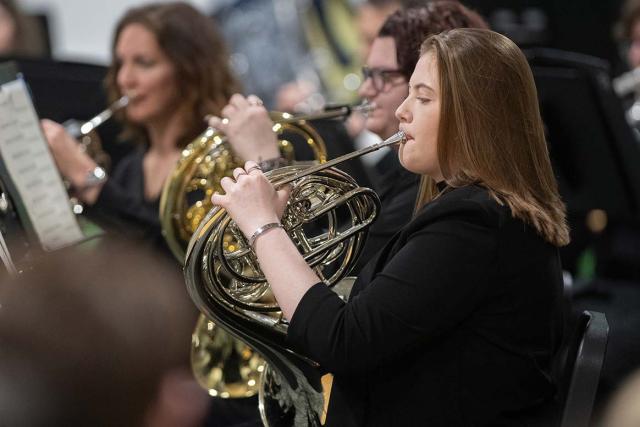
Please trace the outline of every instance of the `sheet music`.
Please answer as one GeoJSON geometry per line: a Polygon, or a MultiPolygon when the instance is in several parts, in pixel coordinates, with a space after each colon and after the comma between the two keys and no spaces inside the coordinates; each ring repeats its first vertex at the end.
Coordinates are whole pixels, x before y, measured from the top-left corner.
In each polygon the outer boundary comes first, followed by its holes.
{"type": "Polygon", "coordinates": [[[14,264],[7,246],[2,233],[0,230],[0,258],[5,266],[9,275],[13,276],[17,276],[17,270],[14,264]]]}
{"type": "Polygon", "coordinates": [[[43,136],[36,113],[27,90],[26,85],[21,78],[0,86],[0,153],[11,178],[20,196],[35,232],[44,250],[53,250],[79,242],[84,237],[69,204],[69,198],[43,136]]]}

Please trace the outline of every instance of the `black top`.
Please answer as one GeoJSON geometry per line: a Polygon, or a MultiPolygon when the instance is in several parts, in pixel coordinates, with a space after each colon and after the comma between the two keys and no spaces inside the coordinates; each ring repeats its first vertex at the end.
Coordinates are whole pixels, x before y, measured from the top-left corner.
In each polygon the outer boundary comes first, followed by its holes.
{"type": "Polygon", "coordinates": [[[420,176],[408,171],[399,163],[397,150],[393,150],[383,157],[376,166],[379,172],[375,188],[381,201],[381,209],[375,222],[369,227],[364,248],[357,262],[351,271],[350,275],[358,275],[362,269],[390,239],[394,235],[411,220],[417,196],[419,180],[420,176]]]}
{"type": "Polygon", "coordinates": [[[460,426],[519,425],[520,413],[551,399],[555,389],[549,377],[551,357],[560,341],[562,324],[562,273],[557,248],[547,243],[530,227],[512,216],[508,208],[500,205],[481,186],[469,186],[449,190],[420,210],[416,218],[400,231],[364,269],[354,285],[350,301],[346,304],[323,284],[315,284],[302,298],[290,323],[287,340],[298,351],[309,356],[335,375],[331,396],[327,426],[386,426],[399,425],[460,426]]]}
{"type": "Polygon", "coordinates": [[[119,161],[108,180],[104,184],[96,202],[89,210],[87,214],[110,232],[160,249],[168,253],[169,249],[162,236],[159,215],[159,197],[149,200],[145,198],[144,193],[145,184],[144,180],[143,161],[146,147],[140,145],[119,161]]]}

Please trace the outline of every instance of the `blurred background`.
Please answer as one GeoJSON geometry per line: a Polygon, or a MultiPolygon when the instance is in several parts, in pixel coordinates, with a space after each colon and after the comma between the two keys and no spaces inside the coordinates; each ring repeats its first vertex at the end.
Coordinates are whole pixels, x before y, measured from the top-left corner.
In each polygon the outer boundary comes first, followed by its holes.
{"type": "MultiPolygon", "coordinates": [[[[622,0],[599,1],[595,0],[567,0],[560,2],[549,0],[472,0],[464,2],[489,19],[493,28],[507,32],[531,43],[575,51],[600,57],[612,62],[617,70],[623,63],[612,36],[612,27],[620,12],[622,0]]],[[[109,43],[112,28],[117,19],[129,7],[143,2],[128,0],[114,0],[107,2],[72,0],[22,0],[18,3],[27,14],[38,16],[48,28],[51,55],[56,59],[77,60],[105,65],[110,60],[109,43]]],[[[204,12],[211,14],[225,7],[244,7],[248,4],[272,3],[271,0],[245,1],[221,0],[191,0],[190,2],[204,12]]],[[[299,0],[287,2],[307,5],[318,2],[299,0]]],[[[357,0],[342,2],[354,7],[358,4],[357,0]]]]}
{"type": "MultiPolygon", "coordinates": [[[[552,159],[563,198],[567,202],[573,242],[561,252],[575,311],[590,309],[605,313],[612,328],[597,403],[601,407],[640,364],[640,195],[640,116],[633,116],[640,79],[628,73],[633,68],[627,58],[633,35],[616,32],[623,5],[623,0],[467,0],[462,3],[484,15],[493,29],[510,37],[527,53],[536,81],[552,159]]],[[[393,4],[390,10],[408,2],[347,0],[200,0],[190,2],[217,23],[229,47],[232,67],[247,94],[257,94],[271,110],[314,111],[329,103],[356,103],[367,27],[377,25],[366,8],[369,4],[393,4]]],[[[15,59],[29,85],[38,114],[61,122],[71,118],[87,120],[107,105],[102,83],[110,60],[113,26],[128,8],[146,2],[127,0],[16,0],[10,3],[23,14],[23,41],[5,49],[0,42],[0,60],[15,59]]],[[[116,123],[109,122],[98,131],[114,164],[131,148],[114,142],[118,130],[116,123]]],[[[0,36],[8,28],[0,11],[0,36]]]]}

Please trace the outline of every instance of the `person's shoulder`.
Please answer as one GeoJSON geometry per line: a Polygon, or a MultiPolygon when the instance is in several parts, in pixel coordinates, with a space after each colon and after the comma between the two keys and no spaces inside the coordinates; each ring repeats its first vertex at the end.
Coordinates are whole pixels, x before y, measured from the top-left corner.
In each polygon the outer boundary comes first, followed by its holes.
{"type": "Polygon", "coordinates": [[[432,201],[426,204],[418,213],[415,218],[417,222],[450,221],[461,221],[470,222],[493,228],[498,228],[504,218],[506,206],[498,202],[485,187],[478,185],[468,185],[460,187],[446,187],[441,194],[432,201]]]}

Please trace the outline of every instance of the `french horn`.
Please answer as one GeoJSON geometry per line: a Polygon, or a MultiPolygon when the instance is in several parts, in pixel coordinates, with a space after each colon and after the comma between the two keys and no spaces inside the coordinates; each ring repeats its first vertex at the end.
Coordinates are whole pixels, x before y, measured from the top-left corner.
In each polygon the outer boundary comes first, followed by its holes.
{"type": "MultiPolygon", "coordinates": [[[[269,285],[261,271],[255,254],[240,231],[223,208],[214,207],[205,217],[191,239],[187,251],[184,273],[188,291],[197,308],[208,318],[235,337],[257,350],[267,362],[260,375],[259,408],[265,426],[288,425],[321,425],[327,408],[331,377],[312,360],[288,347],[285,340],[288,324],[274,298],[269,285]],[[235,243],[231,248],[227,243],[228,236],[232,236],[235,243]]],[[[355,262],[363,246],[366,229],[376,218],[380,205],[377,195],[370,189],[359,187],[351,177],[333,166],[384,147],[405,142],[405,136],[401,131],[385,141],[316,166],[290,166],[268,172],[267,176],[276,188],[289,184],[293,187],[281,223],[309,265],[322,281],[344,298],[348,297],[350,287],[341,282],[355,262]]]]}
{"type": "MultiPolygon", "coordinates": [[[[177,259],[183,264],[188,241],[212,206],[211,197],[215,191],[221,191],[220,182],[223,177],[232,175],[234,168],[243,166],[244,162],[234,154],[223,133],[210,127],[184,149],[177,165],[165,183],[160,200],[160,217],[162,232],[169,247],[177,259]]],[[[229,335],[204,316],[200,314],[192,335],[191,354],[191,364],[196,380],[211,396],[226,398],[250,397],[258,393],[259,387],[258,382],[265,362],[251,347],[229,335]]],[[[279,136],[287,132],[301,136],[312,150],[314,159],[319,162],[326,161],[326,150],[324,142],[314,129],[306,123],[278,123],[277,119],[283,119],[286,113],[269,113],[274,123],[273,131],[279,136]]],[[[281,157],[291,162],[295,156],[291,143],[283,138],[278,140],[281,157]]],[[[225,239],[227,246],[232,250],[236,241],[229,234],[225,239]]]]}
{"type": "MultiPolygon", "coordinates": [[[[214,192],[221,191],[220,182],[223,177],[230,176],[235,168],[243,166],[244,160],[239,158],[234,154],[223,133],[210,127],[184,149],[176,167],[171,174],[164,185],[160,200],[160,217],[162,232],[169,247],[179,261],[183,263],[187,245],[192,235],[208,211],[213,207],[210,199],[214,192]]],[[[321,163],[326,161],[326,149],[323,140],[313,128],[304,122],[296,123],[278,120],[284,118],[286,113],[273,113],[269,114],[274,122],[273,130],[279,137],[286,132],[296,134],[303,138],[312,151],[314,159],[321,163]]],[[[289,162],[293,161],[295,155],[291,142],[284,139],[279,139],[279,146],[282,157],[289,162]]]]}
{"type": "MultiPolygon", "coordinates": [[[[211,196],[215,191],[221,191],[220,182],[223,177],[232,175],[233,169],[243,166],[244,162],[236,157],[220,131],[210,128],[183,150],[181,159],[164,186],[160,202],[160,217],[164,236],[174,255],[183,263],[188,241],[212,207],[211,196]]],[[[264,361],[250,346],[233,338],[222,329],[216,327],[213,321],[201,315],[198,320],[192,336],[191,363],[195,378],[210,395],[225,398],[249,397],[258,393],[264,361]]],[[[269,113],[274,122],[273,130],[279,138],[279,146],[282,154],[290,163],[296,157],[289,141],[281,138],[284,134],[301,136],[311,149],[316,163],[326,162],[326,149],[323,140],[307,122],[311,120],[346,117],[354,111],[367,111],[373,107],[367,103],[354,106],[339,106],[323,112],[306,115],[294,115],[287,113],[269,113]]],[[[225,247],[232,252],[237,246],[237,238],[232,234],[225,234],[223,238],[225,247]]]]}
{"type": "MultiPolygon", "coordinates": [[[[214,191],[222,191],[219,183],[224,176],[232,176],[233,169],[244,166],[244,160],[237,157],[227,142],[224,134],[210,126],[206,131],[188,145],[183,151],[177,165],[165,183],[160,200],[160,217],[163,235],[172,252],[180,262],[184,262],[186,247],[192,235],[206,214],[212,207],[210,200],[214,191]]],[[[327,160],[326,148],[323,140],[313,127],[308,124],[310,120],[344,118],[356,111],[365,113],[374,108],[374,104],[365,102],[354,106],[336,106],[321,112],[303,115],[295,115],[284,112],[271,112],[270,116],[274,124],[272,129],[278,137],[281,155],[290,163],[296,159],[292,142],[282,138],[285,135],[300,136],[311,150],[315,161],[321,164],[327,160]]]]}

